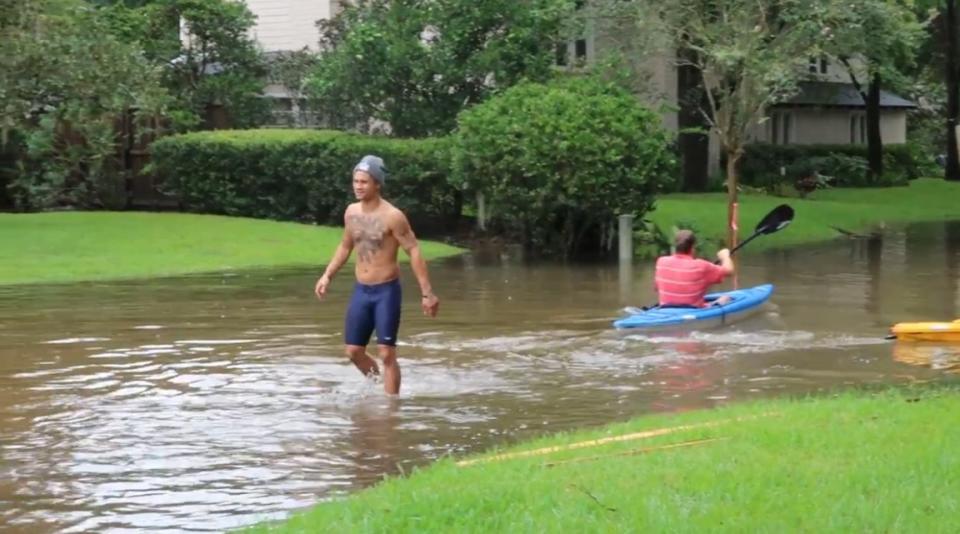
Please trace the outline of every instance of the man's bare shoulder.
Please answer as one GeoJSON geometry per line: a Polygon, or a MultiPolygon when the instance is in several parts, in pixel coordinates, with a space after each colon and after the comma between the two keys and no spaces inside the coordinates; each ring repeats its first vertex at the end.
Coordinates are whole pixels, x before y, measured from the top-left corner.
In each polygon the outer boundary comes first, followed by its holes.
{"type": "Polygon", "coordinates": [[[381,199],[380,209],[383,214],[387,215],[391,215],[395,213],[401,211],[395,205],[385,199],[381,199]]]}
{"type": "Polygon", "coordinates": [[[402,210],[391,204],[387,204],[384,209],[383,213],[383,217],[388,221],[392,223],[396,223],[401,222],[406,220],[406,215],[402,210]]]}
{"type": "Polygon", "coordinates": [[[352,215],[355,215],[360,208],[360,202],[355,202],[348,205],[344,212],[344,217],[346,218],[352,215]]]}

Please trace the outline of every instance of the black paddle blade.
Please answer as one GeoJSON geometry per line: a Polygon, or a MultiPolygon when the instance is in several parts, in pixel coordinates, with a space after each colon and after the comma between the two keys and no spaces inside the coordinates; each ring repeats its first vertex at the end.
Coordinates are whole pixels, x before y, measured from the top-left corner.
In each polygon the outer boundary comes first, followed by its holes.
{"type": "Polygon", "coordinates": [[[770,234],[779,231],[791,223],[794,217],[794,212],[793,208],[785,204],[781,204],[775,208],[770,212],[760,221],[756,227],[755,232],[763,234],[770,234]]]}

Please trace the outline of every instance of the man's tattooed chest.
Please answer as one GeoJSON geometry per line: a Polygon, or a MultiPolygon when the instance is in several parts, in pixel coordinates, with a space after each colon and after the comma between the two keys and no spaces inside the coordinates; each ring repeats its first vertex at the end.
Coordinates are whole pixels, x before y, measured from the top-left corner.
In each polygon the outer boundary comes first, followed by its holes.
{"type": "Polygon", "coordinates": [[[383,221],[380,217],[363,215],[352,215],[348,217],[349,230],[360,261],[371,261],[376,254],[384,247],[384,241],[387,236],[387,228],[383,221]]]}

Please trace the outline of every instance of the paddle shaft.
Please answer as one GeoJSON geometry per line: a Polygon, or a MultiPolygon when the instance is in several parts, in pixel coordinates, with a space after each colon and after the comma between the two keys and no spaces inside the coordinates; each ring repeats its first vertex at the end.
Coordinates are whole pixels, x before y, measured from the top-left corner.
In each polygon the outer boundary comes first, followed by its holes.
{"type": "MultiPolygon", "coordinates": [[[[741,242],[732,249],[731,248],[730,252],[731,257],[735,252],[755,238],[763,234],[763,229],[762,229],[755,232],[749,237],[741,242]]],[[[720,260],[715,260],[714,263],[719,265],[721,263],[720,260]]]]}

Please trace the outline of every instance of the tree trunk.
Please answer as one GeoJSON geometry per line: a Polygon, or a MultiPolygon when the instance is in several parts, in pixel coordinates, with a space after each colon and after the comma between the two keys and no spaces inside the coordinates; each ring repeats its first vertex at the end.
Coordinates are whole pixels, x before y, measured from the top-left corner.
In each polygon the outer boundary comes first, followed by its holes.
{"type": "Polygon", "coordinates": [[[957,0],[946,0],[946,35],[947,41],[946,56],[947,115],[946,119],[947,136],[945,180],[960,181],[960,156],[958,150],[957,126],[960,119],[960,60],[958,46],[958,23],[957,0]]]}
{"type": "Polygon", "coordinates": [[[208,103],[205,107],[205,129],[214,130],[228,129],[231,126],[226,108],[222,104],[216,103],[208,103]]]}
{"type": "Polygon", "coordinates": [[[883,155],[882,140],[880,130],[880,91],[881,79],[879,74],[868,75],[866,91],[856,76],[856,71],[847,59],[841,56],[840,60],[846,68],[852,84],[863,101],[866,111],[867,147],[868,168],[865,174],[867,183],[876,183],[883,174],[883,155]]]}
{"type": "Polygon", "coordinates": [[[688,49],[682,49],[677,52],[682,61],[677,70],[677,93],[679,101],[678,120],[678,127],[681,131],[678,137],[678,148],[681,156],[682,178],[682,190],[688,192],[701,192],[706,190],[708,183],[709,139],[707,132],[710,127],[700,110],[708,108],[704,101],[704,88],[701,71],[691,63],[695,62],[695,52],[688,49]],[[684,132],[683,129],[701,128],[703,133],[691,132],[684,132]]]}
{"type": "Polygon", "coordinates": [[[481,232],[486,231],[486,220],[487,214],[484,194],[480,191],[476,192],[477,212],[477,227],[481,232]]]}
{"type": "Polygon", "coordinates": [[[731,249],[737,245],[738,241],[738,194],[739,172],[739,161],[742,155],[742,149],[727,150],[726,177],[728,196],[728,247],[731,249]]]}
{"type": "Polygon", "coordinates": [[[879,74],[874,74],[869,82],[866,98],[866,115],[868,162],[868,183],[877,183],[883,175],[883,148],[880,124],[880,95],[881,79],[879,74]]]}

